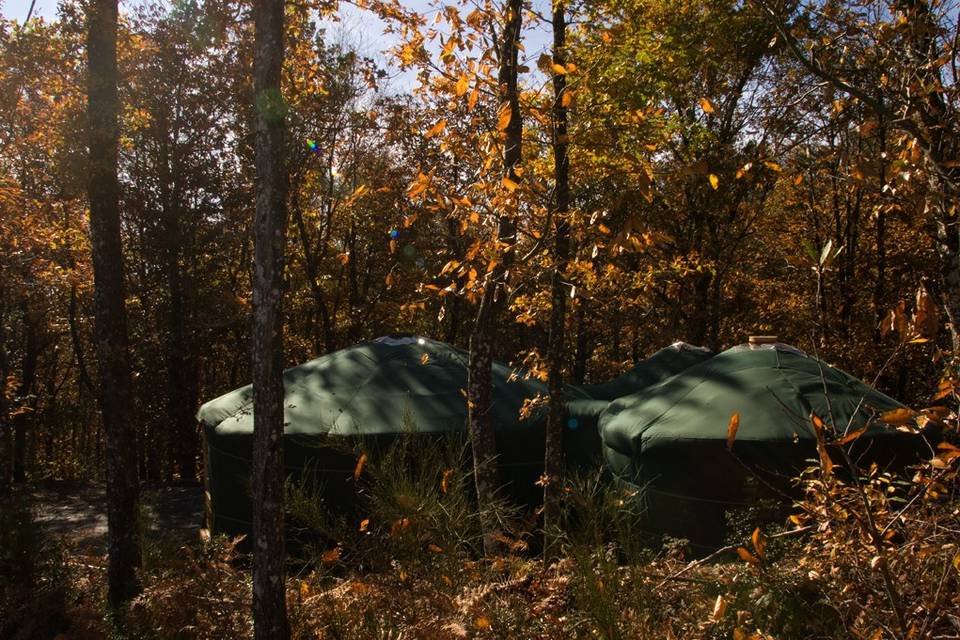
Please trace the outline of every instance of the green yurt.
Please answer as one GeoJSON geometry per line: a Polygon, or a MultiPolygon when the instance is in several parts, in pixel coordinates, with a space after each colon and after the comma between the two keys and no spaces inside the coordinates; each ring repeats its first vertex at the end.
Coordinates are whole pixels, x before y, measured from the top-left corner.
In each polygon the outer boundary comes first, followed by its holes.
{"type": "Polygon", "coordinates": [[[590,385],[583,385],[576,387],[591,399],[609,401],[638,392],[713,357],[713,352],[706,348],[692,345],[684,342],[676,342],[657,351],[625,373],[607,382],[590,385]]]}
{"type": "MultiPolygon", "coordinates": [[[[355,498],[352,476],[356,460],[348,445],[360,438],[369,443],[384,442],[401,432],[448,433],[466,430],[467,353],[446,344],[421,337],[393,336],[358,344],[284,371],[285,415],[284,460],[288,474],[319,473],[327,506],[332,509],[350,509],[355,498]]],[[[248,530],[252,519],[249,484],[253,442],[252,386],[247,385],[204,404],[197,415],[205,434],[207,453],[207,479],[213,530],[237,534],[248,530]]],[[[535,504],[543,489],[534,484],[543,471],[544,419],[542,412],[524,421],[518,416],[525,400],[548,393],[544,385],[503,364],[493,364],[493,420],[496,432],[501,475],[508,497],[525,504],[535,504]]]]}
{"type": "Polygon", "coordinates": [[[599,418],[605,459],[614,475],[638,492],[646,509],[644,530],[685,538],[705,549],[718,547],[723,541],[726,509],[756,504],[760,498],[783,498],[791,489],[789,478],[807,465],[806,461],[816,456],[816,437],[809,417],[813,412],[842,432],[873,425],[857,443],[858,453],[883,464],[922,445],[919,438],[900,433],[874,420],[880,413],[904,406],[860,381],[786,344],[773,343],[736,346],[642,391],[613,401],[599,418]],[[739,426],[731,451],[727,446],[728,426],[734,413],[739,413],[739,426]]]}
{"type": "Polygon", "coordinates": [[[568,450],[568,461],[579,468],[601,460],[601,443],[599,435],[599,418],[613,400],[641,391],[713,356],[709,349],[695,346],[682,342],[677,342],[659,350],[617,378],[603,383],[588,385],[567,385],[567,440],[578,444],[568,450]]]}

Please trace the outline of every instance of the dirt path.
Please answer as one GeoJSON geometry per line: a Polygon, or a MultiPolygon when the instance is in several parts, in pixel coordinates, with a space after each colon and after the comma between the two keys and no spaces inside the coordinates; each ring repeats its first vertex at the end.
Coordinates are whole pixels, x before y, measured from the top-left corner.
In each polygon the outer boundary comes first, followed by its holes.
{"type": "MultiPolygon", "coordinates": [[[[37,522],[47,531],[64,539],[86,553],[99,554],[106,552],[107,519],[105,490],[103,485],[69,486],[33,488],[28,492],[37,522]]],[[[196,538],[198,529],[202,526],[203,518],[202,488],[198,486],[167,486],[144,488],[141,493],[147,534],[188,538],[196,538]]]]}

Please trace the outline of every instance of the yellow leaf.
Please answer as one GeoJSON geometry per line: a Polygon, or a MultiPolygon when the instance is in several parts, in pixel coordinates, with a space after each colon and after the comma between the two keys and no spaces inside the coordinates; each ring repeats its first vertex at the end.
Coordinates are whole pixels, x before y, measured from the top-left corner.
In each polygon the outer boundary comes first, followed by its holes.
{"type": "Polygon", "coordinates": [[[358,481],[363,471],[367,461],[367,453],[362,453],[358,459],[353,474],[354,481],[358,481]]]}
{"type": "Polygon", "coordinates": [[[736,412],[731,417],[728,424],[727,433],[727,446],[728,450],[731,450],[735,440],[739,426],[740,418],[740,413],[736,412]]]}
{"type": "Polygon", "coordinates": [[[705,97],[700,99],[699,103],[702,109],[705,113],[712,114],[715,110],[713,104],[705,97]]]}
{"type": "Polygon", "coordinates": [[[441,119],[423,136],[426,138],[431,138],[441,133],[445,129],[447,122],[445,119],[441,119]]]}
{"type": "Polygon", "coordinates": [[[301,599],[305,599],[309,596],[310,588],[309,584],[305,581],[301,581],[299,585],[299,592],[301,599]]]}
{"type": "Polygon", "coordinates": [[[722,595],[718,595],[716,599],[711,617],[714,621],[718,621],[722,619],[726,610],[727,605],[725,600],[722,595]]]}
{"type": "Polygon", "coordinates": [[[598,224],[598,229],[601,233],[605,234],[609,234],[611,230],[605,225],[603,223],[599,223],[601,224],[598,224]]]}
{"type": "Polygon", "coordinates": [[[469,75],[463,74],[459,78],[455,87],[455,95],[458,97],[464,96],[469,88],[469,75]]]}
{"type": "Polygon", "coordinates": [[[420,361],[422,365],[427,365],[429,362],[429,354],[425,353],[423,353],[420,358],[420,361]]]}
{"type": "Polygon", "coordinates": [[[561,98],[561,106],[565,108],[570,108],[573,103],[573,92],[569,91],[570,90],[565,90],[561,98]]]}
{"type": "Polygon", "coordinates": [[[512,112],[509,103],[504,103],[498,111],[498,116],[497,129],[502,131],[508,128],[511,122],[512,116],[512,112]]]}
{"type": "Polygon", "coordinates": [[[360,532],[365,532],[369,529],[370,520],[366,518],[362,520],[361,521],[358,530],[360,532]]]}
{"type": "Polygon", "coordinates": [[[711,186],[714,190],[717,190],[719,186],[719,178],[714,174],[709,174],[708,179],[711,186]]]}
{"type": "Polygon", "coordinates": [[[555,75],[563,75],[567,74],[567,69],[562,65],[555,63],[551,64],[551,69],[555,75]]]}
{"type": "Polygon", "coordinates": [[[472,282],[476,280],[478,274],[476,269],[472,267],[469,271],[468,275],[468,279],[471,283],[472,282]]]}
{"type": "Polygon", "coordinates": [[[502,179],[502,184],[508,191],[513,192],[519,187],[518,183],[514,181],[508,177],[504,176],[502,179]]]}
{"type": "Polygon", "coordinates": [[[771,161],[765,161],[764,164],[767,168],[774,172],[778,172],[783,171],[781,167],[778,163],[771,161]]]}

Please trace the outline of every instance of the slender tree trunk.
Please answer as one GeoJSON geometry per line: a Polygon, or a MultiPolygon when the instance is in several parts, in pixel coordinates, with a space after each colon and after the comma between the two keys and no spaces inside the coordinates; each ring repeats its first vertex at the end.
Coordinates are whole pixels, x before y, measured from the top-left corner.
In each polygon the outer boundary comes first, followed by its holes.
{"type": "MultiPolygon", "coordinates": [[[[501,210],[498,217],[498,239],[503,253],[502,258],[488,276],[470,338],[468,377],[468,420],[474,463],[474,475],[483,531],[484,552],[491,556],[498,550],[495,515],[491,510],[500,482],[496,459],[496,443],[491,416],[492,394],[492,350],[493,332],[500,315],[499,311],[507,294],[505,281],[515,242],[515,223],[513,211],[501,210]]],[[[500,48],[499,81],[504,100],[509,106],[511,118],[506,130],[503,155],[504,177],[519,182],[516,170],[521,158],[522,126],[519,104],[517,59],[522,20],[522,0],[508,0],[507,10],[500,48]]]]}
{"type": "Polygon", "coordinates": [[[176,153],[171,157],[169,139],[177,133],[171,132],[166,115],[162,113],[158,124],[160,183],[165,242],[164,261],[167,290],[167,416],[174,435],[170,455],[177,467],[181,480],[194,480],[196,476],[196,462],[199,445],[194,413],[195,401],[190,394],[191,380],[194,376],[195,362],[192,352],[192,340],[187,327],[187,310],[183,271],[181,264],[183,249],[183,234],[180,196],[176,153]]]}
{"type": "Polygon", "coordinates": [[[253,614],[255,639],[260,640],[285,640],[290,634],[286,615],[283,489],[283,459],[282,308],[287,178],[283,152],[286,106],[281,95],[281,73],[283,61],[283,0],[256,0],[254,6],[255,36],[254,69],[254,94],[256,117],[255,155],[256,188],[255,237],[253,291],[253,333],[252,360],[254,408],[253,497],[254,508],[253,614]]]}
{"type": "MultiPolygon", "coordinates": [[[[553,546],[552,534],[560,525],[563,458],[563,431],[565,420],[564,386],[566,293],[562,279],[569,260],[570,248],[569,208],[570,204],[569,173],[569,159],[567,153],[567,110],[563,102],[566,90],[566,78],[564,74],[553,74],[554,94],[553,114],[554,118],[553,146],[554,162],[554,263],[551,278],[551,307],[547,355],[548,365],[549,411],[546,435],[545,458],[544,511],[545,557],[549,558],[559,551],[553,546]]],[[[565,66],[565,39],[566,35],[565,6],[562,0],[554,2],[553,19],[553,64],[565,66]]]]}
{"type": "MultiPolygon", "coordinates": [[[[577,327],[575,356],[572,374],[572,383],[579,385],[583,385],[586,379],[588,361],[592,352],[591,337],[587,323],[587,310],[589,306],[589,299],[582,299],[574,312],[577,327]]],[[[619,338],[619,330],[614,334],[619,338]]]]}
{"type": "Polygon", "coordinates": [[[89,145],[88,188],[95,291],[95,327],[99,380],[99,394],[106,449],[106,474],[109,558],[108,577],[108,601],[116,609],[140,591],[137,576],[141,555],[136,523],[139,493],[135,462],[135,438],[129,422],[132,409],[124,275],[119,204],[118,159],[119,131],[118,127],[117,0],[92,0],[88,6],[88,103],[89,145]]]}
{"type": "Polygon", "coordinates": [[[12,422],[14,434],[13,459],[13,483],[23,483],[26,478],[26,472],[27,428],[30,415],[25,406],[26,400],[33,390],[39,353],[36,324],[26,303],[24,301],[21,306],[26,335],[24,356],[17,394],[21,404],[21,410],[13,417],[12,422]]]}

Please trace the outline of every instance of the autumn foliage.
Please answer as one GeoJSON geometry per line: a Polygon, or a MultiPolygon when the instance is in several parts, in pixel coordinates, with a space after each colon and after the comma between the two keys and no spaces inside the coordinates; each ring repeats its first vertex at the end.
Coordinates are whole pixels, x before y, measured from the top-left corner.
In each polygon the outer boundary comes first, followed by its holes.
{"type": "MultiPolygon", "coordinates": [[[[560,560],[544,567],[537,558],[538,519],[502,505],[501,557],[482,560],[478,515],[450,458],[405,479],[390,460],[360,451],[354,480],[368,489],[367,512],[356,522],[333,521],[309,508],[309,495],[287,493],[316,545],[286,582],[294,637],[535,637],[934,638],[960,635],[957,401],[960,340],[960,162],[957,5],[955,1],[607,0],[568,4],[563,56],[546,41],[555,5],[523,5],[515,102],[502,82],[503,27],[510,19],[509,2],[431,2],[427,11],[389,0],[287,3],[282,94],[265,103],[254,98],[252,4],[236,0],[130,4],[119,19],[120,185],[136,470],[143,483],[199,480],[202,443],[192,415],[200,402],[250,381],[255,120],[264,109],[286,117],[285,364],[290,365],[390,332],[423,334],[466,348],[485,297],[498,305],[491,343],[493,357],[576,383],[608,380],[661,346],[679,339],[717,349],[743,342],[748,334],[777,334],[918,409],[887,424],[935,425],[944,441],[916,466],[897,471],[864,465],[836,453],[852,441],[811,415],[820,444],[789,520],[741,513],[724,554],[692,566],[679,541],[652,551],[629,543],[629,499],[598,480],[566,479],[560,560]],[[389,41],[386,52],[353,41],[336,16],[375,23],[389,41]],[[569,161],[569,202],[558,208],[554,154],[559,143],[569,161]],[[547,357],[556,295],[563,297],[561,359],[547,357]],[[520,159],[505,152],[518,127],[520,159]]],[[[98,413],[89,206],[86,197],[86,4],[61,0],[55,16],[0,21],[0,479],[4,492],[28,482],[100,479],[105,465],[103,426],[98,413]]],[[[242,637],[249,632],[250,586],[236,542],[213,538],[148,562],[132,632],[170,637],[242,637]]],[[[15,562],[35,562],[37,580],[95,637],[96,559],[65,563],[54,546],[33,545],[15,562]],[[77,591],[56,591],[46,576],[79,575],[77,591]]],[[[24,540],[25,518],[0,510],[0,540],[24,540]]],[[[23,607],[19,594],[3,588],[2,604],[23,607]]],[[[738,435],[739,413],[727,424],[728,446],[738,435]]]]}

